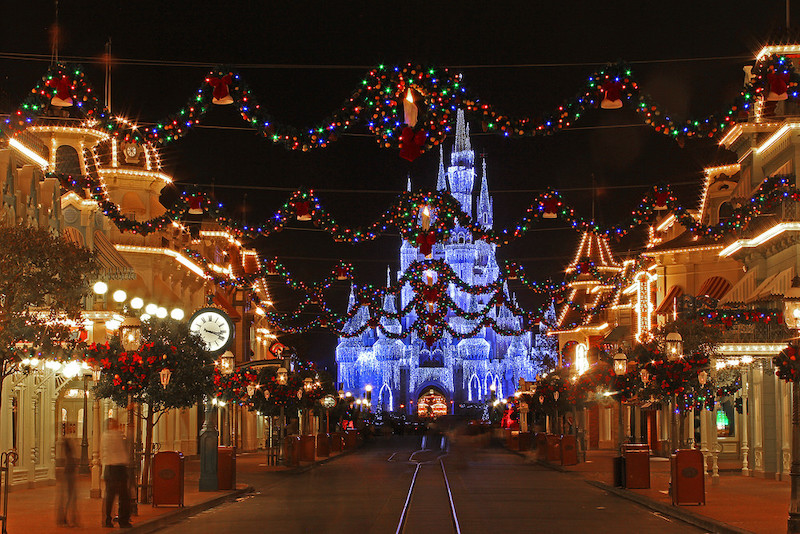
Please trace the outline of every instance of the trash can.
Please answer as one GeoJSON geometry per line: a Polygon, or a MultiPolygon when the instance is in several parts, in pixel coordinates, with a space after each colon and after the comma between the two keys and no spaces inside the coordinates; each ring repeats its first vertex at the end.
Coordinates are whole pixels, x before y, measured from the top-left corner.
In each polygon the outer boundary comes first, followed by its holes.
{"type": "Polygon", "coordinates": [[[184,483],[185,459],[180,451],[163,451],[155,454],[153,460],[153,481],[152,504],[155,507],[162,505],[184,506],[184,483]]]}
{"type": "Polygon", "coordinates": [[[303,435],[299,437],[299,454],[298,459],[302,462],[313,462],[315,459],[315,444],[316,440],[314,435],[303,435]]]}
{"type": "Polygon", "coordinates": [[[546,435],[542,432],[538,432],[534,434],[534,448],[536,452],[536,456],[537,460],[542,460],[546,459],[547,450],[547,446],[546,435]]]}
{"type": "Polygon", "coordinates": [[[290,467],[299,465],[299,436],[286,436],[284,444],[284,462],[286,466],[290,467]]]}
{"type": "Polygon", "coordinates": [[[515,431],[506,429],[506,447],[510,450],[516,451],[519,450],[519,431],[515,431]]]}
{"type": "Polygon", "coordinates": [[[331,434],[330,443],[330,453],[337,453],[342,451],[342,445],[343,447],[342,438],[342,434],[338,432],[331,434]]]}
{"type": "Polygon", "coordinates": [[[630,489],[646,489],[650,488],[650,453],[648,444],[622,444],[622,452],[624,459],[624,472],[623,487],[630,489]]]}
{"type": "Polygon", "coordinates": [[[330,436],[326,433],[319,433],[316,437],[316,453],[317,457],[326,458],[330,456],[330,436]]]}
{"type": "Polygon", "coordinates": [[[557,462],[561,460],[561,443],[560,436],[552,434],[546,434],[546,460],[549,462],[557,462]]]}
{"type": "Polygon", "coordinates": [[[680,449],[670,456],[672,505],[697,504],[705,504],[704,458],[701,451],[694,449],[680,449]]]}
{"type": "Polygon", "coordinates": [[[357,440],[358,432],[356,431],[345,431],[344,448],[348,450],[356,448],[357,444],[357,440]]]}
{"type": "Polygon", "coordinates": [[[531,432],[520,432],[518,437],[519,441],[519,451],[526,451],[531,449],[532,437],[531,432]]]}
{"type": "Polygon", "coordinates": [[[578,464],[576,435],[563,435],[560,440],[560,446],[561,456],[560,458],[562,466],[571,465],[576,465],[578,464]]]}
{"type": "Polygon", "coordinates": [[[218,490],[231,490],[236,488],[236,447],[218,447],[218,465],[217,469],[218,485],[218,490]]]}

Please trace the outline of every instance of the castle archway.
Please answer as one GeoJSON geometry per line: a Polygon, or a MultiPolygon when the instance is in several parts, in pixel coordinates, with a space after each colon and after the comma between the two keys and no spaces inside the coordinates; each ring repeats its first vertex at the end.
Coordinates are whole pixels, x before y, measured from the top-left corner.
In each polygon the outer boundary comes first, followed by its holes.
{"type": "Polygon", "coordinates": [[[424,418],[432,418],[449,414],[447,395],[438,387],[434,386],[427,386],[422,389],[417,400],[417,416],[424,418]]]}

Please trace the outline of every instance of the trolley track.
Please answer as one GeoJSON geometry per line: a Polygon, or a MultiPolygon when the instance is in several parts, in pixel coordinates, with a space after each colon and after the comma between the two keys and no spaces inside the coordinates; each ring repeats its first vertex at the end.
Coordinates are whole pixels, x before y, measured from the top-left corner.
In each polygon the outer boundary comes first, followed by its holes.
{"type": "Polygon", "coordinates": [[[447,455],[446,447],[446,439],[442,438],[440,452],[425,449],[426,442],[423,438],[423,449],[416,451],[409,456],[409,461],[416,464],[396,530],[396,534],[412,534],[416,532],[445,532],[448,524],[456,534],[461,534],[460,526],[446,469],[444,459],[447,455]],[[426,457],[431,458],[426,460],[418,459],[426,457]]]}

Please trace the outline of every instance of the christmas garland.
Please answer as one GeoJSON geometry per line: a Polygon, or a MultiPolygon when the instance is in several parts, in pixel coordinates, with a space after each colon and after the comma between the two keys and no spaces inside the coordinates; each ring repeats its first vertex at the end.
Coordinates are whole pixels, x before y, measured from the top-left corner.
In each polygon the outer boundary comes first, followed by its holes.
{"type": "Polygon", "coordinates": [[[790,344],[772,359],[776,374],[779,378],[788,382],[797,382],[800,377],[800,363],[798,360],[798,352],[796,347],[790,344]]]}
{"type": "MultiPolygon", "coordinates": [[[[541,114],[539,118],[509,116],[467,91],[460,74],[451,74],[447,69],[409,64],[390,67],[381,65],[370,70],[342,106],[317,125],[303,129],[276,123],[259,102],[240,74],[228,68],[216,67],[210,71],[184,107],[132,136],[135,140],[166,144],[181,138],[202,122],[213,105],[234,105],[246,123],[267,140],[293,150],[324,148],[358,125],[369,130],[381,147],[401,149],[401,156],[412,161],[422,152],[440,143],[450,129],[451,116],[460,107],[479,118],[484,131],[508,137],[548,135],[572,126],[589,110],[597,108],[615,109],[628,105],[655,131],[680,140],[692,137],[715,137],[746,116],[755,102],[769,92],[771,98],[796,100],[798,76],[789,60],[782,56],[768,55],[757,61],[752,71],[752,79],[725,113],[682,122],[674,120],[642,91],[626,63],[609,64],[588,76],[584,87],[552,112],[541,114]]],[[[51,108],[74,109],[77,115],[100,121],[104,129],[117,136],[118,125],[103,108],[80,66],[53,65],[36,85],[27,99],[5,123],[13,130],[21,130],[51,108]]]]}

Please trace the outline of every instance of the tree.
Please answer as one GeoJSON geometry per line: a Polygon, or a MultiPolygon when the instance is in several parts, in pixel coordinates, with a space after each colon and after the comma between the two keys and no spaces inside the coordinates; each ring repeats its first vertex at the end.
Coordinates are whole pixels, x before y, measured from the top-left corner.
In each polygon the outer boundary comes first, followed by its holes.
{"type": "Polygon", "coordinates": [[[90,283],[96,278],[98,267],[94,253],[64,240],[43,229],[20,226],[0,227],[0,405],[2,401],[2,385],[5,378],[15,371],[17,363],[31,350],[61,359],[74,350],[82,339],[77,334],[83,299],[90,291],[90,283]]]}
{"type": "Polygon", "coordinates": [[[193,406],[212,390],[213,359],[205,349],[204,343],[197,334],[191,332],[187,323],[168,319],[152,319],[144,323],[142,335],[145,341],[138,351],[128,352],[124,350],[119,339],[114,338],[104,345],[92,345],[87,353],[86,362],[102,369],[100,379],[93,391],[98,398],[108,398],[120,406],[127,406],[131,401],[148,407],[145,416],[139,409],[139,414],[146,422],[145,457],[142,475],[142,484],[145,488],[149,483],[150,456],[152,449],[153,429],[162,415],[171,409],[181,409],[193,406]],[[161,377],[164,370],[168,370],[170,377],[169,383],[164,387],[161,377]]]}

